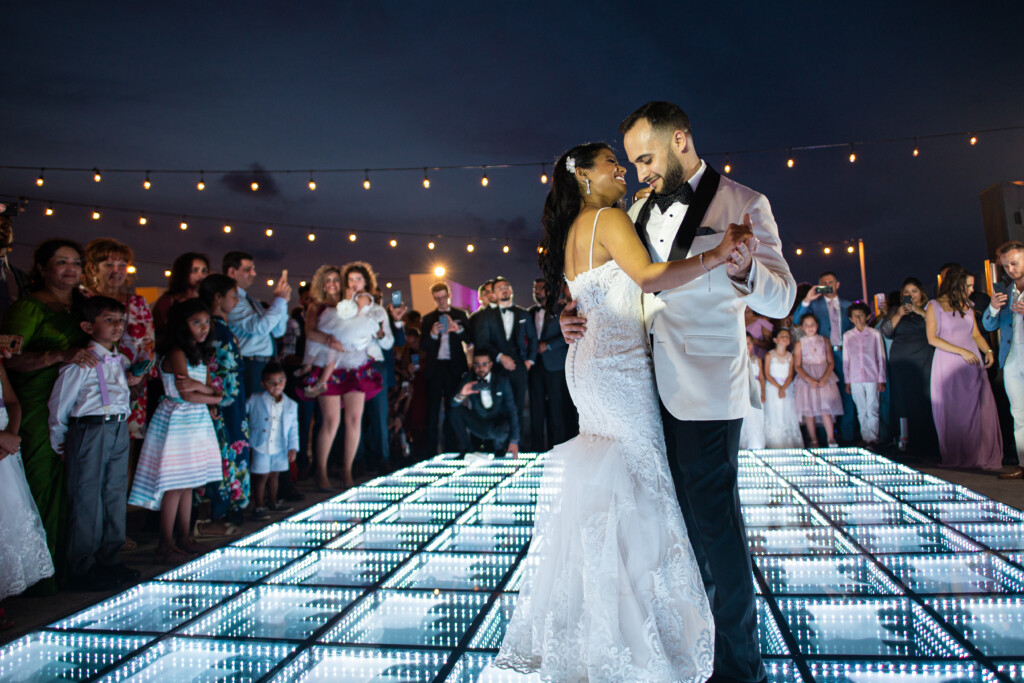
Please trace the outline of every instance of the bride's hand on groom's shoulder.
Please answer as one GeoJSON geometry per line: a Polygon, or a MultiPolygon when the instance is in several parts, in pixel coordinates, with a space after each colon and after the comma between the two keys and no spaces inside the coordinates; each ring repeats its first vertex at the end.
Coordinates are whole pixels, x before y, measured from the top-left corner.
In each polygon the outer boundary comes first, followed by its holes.
{"type": "Polygon", "coordinates": [[[577,340],[582,338],[586,330],[586,317],[577,314],[578,301],[572,299],[564,308],[559,317],[559,322],[562,334],[566,342],[571,344],[577,340]]]}

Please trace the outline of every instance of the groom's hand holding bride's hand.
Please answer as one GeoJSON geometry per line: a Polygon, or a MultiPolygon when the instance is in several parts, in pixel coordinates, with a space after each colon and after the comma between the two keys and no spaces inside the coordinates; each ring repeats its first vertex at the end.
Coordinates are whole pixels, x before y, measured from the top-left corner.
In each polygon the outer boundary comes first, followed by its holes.
{"type": "Polygon", "coordinates": [[[571,344],[577,340],[582,338],[586,330],[586,318],[577,314],[578,302],[574,299],[565,306],[559,317],[561,331],[566,342],[571,344]]]}
{"type": "Polygon", "coordinates": [[[730,278],[738,280],[745,279],[749,272],[758,243],[757,239],[753,234],[753,225],[749,213],[744,215],[743,224],[729,224],[719,249],[729,249],[725,260],[727,273],[730,278]]]}

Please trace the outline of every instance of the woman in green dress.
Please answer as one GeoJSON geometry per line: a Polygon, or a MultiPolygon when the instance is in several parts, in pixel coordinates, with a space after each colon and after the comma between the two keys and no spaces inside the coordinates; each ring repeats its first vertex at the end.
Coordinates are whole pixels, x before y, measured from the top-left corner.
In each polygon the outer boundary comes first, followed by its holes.
{"type": "MultiPolygon", "coordinates": [[[[30,292],[9,307],[4,316],[2,327],[3,333],[23,336],[23,351],[6,362],[12,383],[22,405],[21,449],[27,480],[44,525],[48,546],[59,578],[65,565],[68,501],[65,464],[50,446],[47,404],[61,364],[67,362],[92,367],[97,363],[96,357],[87,350],[88,338],[81,329],[76,303],[82,298],[78,288],[82,273],[83,251],[81,246],[71,240],[55,239],[41,243],[34,252],[34,263],[30,278],[30,292]]],[[[56,593],[57,583],[54,577],[37,583],[36,592],[56,593]]]]}

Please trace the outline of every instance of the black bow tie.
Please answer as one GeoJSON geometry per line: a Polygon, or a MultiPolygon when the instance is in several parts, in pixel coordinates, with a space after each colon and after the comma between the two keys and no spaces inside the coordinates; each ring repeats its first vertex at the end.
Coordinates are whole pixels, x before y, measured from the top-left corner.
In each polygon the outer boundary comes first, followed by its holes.
{"type": "Polygon", "coordinates": [[[689,182],[687,181],[682,183],[679,187],[672,192],[667,194],[653,194],[652,197],[657,207],[664,213],[674,202],[679,202],[685,205],[689,205],[692,201],[694,195],[694,191],[689,182]]]}
{"type": "Polygon", "coordinates": [[[500,308],[500,312],[504,315],[505,314],[510,314],[514,313],[513,309],[510,307],[506,307],[508,308],[500,308]]]}

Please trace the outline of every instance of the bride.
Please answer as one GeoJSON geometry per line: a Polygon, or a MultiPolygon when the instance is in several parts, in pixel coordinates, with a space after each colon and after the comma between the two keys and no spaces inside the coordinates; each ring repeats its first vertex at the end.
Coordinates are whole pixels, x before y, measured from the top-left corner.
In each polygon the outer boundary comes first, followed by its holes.
{"type": "Polygon", "coordinates": [[[494,666],[560,681],[704,681],[712,674],[714,639],[712,615],[676,497],[668,465],[640,294],[678,287],[729,261],[735,246],[752,235],[747,227],[731,225],[718,248],[684,261],[652,263],[627,214],[615,207],[626,191],[625,170],[605,143],[588,143],[570,149],[557,162],[543,217],[545,236],[541,263],[550,291],[558,291],[563,273],[589,329],[569,350],[565,368],[569,389],[580,416],[580,436],[551,450],[546,463],[524,583],[494,666]]]}

